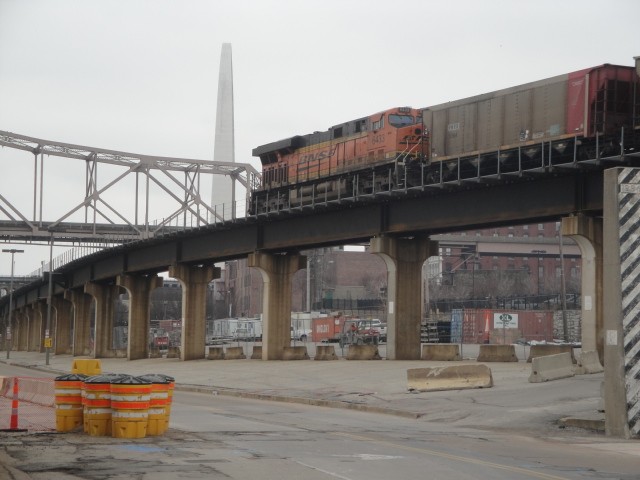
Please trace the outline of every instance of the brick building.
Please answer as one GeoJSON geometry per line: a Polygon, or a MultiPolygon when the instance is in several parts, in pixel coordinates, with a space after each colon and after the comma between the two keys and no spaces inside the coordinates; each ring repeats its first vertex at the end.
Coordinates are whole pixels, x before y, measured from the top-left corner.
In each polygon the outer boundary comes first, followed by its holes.
{"type": "MultiPolygon", "coordinates": [[[[493,307],[502,299],[519,297],[539,308],[539,302],[561,293],[563,277],[567,293],[579,293],[581,270],[580,251],[573,241],[564,237],[561,251],[558,222],[550,222],[452,233],[432,237],[440,243],[440,255],[424,262],[424,298],[434,302],[468,301],[470,306],[493,307]]],[[[386,297],[386,269],[384,263],[378,256],[367,253],[365,247],[358,251],[349,251],[337,247],[306,251],[309,269],[301,270],[294,275],[292,285],[292,311],[341,311],[375,317],[384,317],[386,297]]],[[[262,310],[262,276],[257,270],[246,267],[246,260],[226,262],[226,278],[225,291],[230,305],[229,316],[258,316],[262,310]]]]}

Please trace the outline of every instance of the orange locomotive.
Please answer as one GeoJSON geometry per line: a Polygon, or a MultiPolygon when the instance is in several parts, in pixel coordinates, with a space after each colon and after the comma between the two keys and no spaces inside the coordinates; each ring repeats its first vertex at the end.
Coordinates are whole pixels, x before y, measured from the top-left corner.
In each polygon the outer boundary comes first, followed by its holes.
{"type": "Polygon", "coordinates": [[[255,148],[252,155],[259,157],[263,166],[262,189],[254,193],[254,213],[258,213],[308,204],[315,198],[330,200],[344,196],[398,188],[405,179],[399,173],[398,166],[410,162],[417,163],[426,159],[428,152],[428,137],[423,128],[421,110],[402,106],[334,126],[326,131],[290,138],[255,148]],[[372,174],[367,178],[361,176],[356,186],[348,173],[368,168],[372,174]]]}

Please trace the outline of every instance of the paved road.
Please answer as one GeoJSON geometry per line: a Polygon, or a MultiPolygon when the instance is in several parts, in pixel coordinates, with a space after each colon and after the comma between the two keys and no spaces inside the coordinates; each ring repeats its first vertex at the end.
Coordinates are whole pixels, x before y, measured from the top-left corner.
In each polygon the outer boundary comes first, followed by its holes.
{"type": "MultiPolygon", "coordinates": [[[[407,388],[406,371],[410,368],[452,364],[452,362],[396,361],[381,360],[377,361],[318,361],[308,360],[296,361],[222,360],[217,361],[201,360],[183,362],[177,359],[147,359],[132,361],[124,359],[101,359],[102,371],[133,374],[164,373],[175,377],[178,389],[209,392],[214,391],[218,394],[294,402],[387,413],[468,427],[498,430],[514,430],[526,435],[539,436],[558,430],[558,420],[567,417],[575,417],[581,419],[602,419],[603,415],[598,409],[603,374],[587,375],[539,384],[528,383],[531,365],[525,362],[528,354],[526,347],[518,347],[517,352],[522,361],[511,363],[489,363],[494,381],[494,388],[424,393],[410,393],[407,388]]],[[[67,355],[51,356],[49,366],[45,365],[45,354],[32,352],[11,352],[10,363],[38,369],[43,372],[56,373],[69,372],[74,358],[67,355]]],[[[463,351],[464,363],[476,364],[479,345],[465,345],[463,351]]],[[[314,355],[313,344],[309,343],[310,356],[314,355]]],[[[0,362],[8,361],[0,356],[0,362]]],[[[380,352],[384,356],[384,345],[380,352]]]]}
{"type": "MultiPolygon", "coordinates": [[[[102,362],[119,370],[137,374],[158,366],[163,371],[182,372],[185,381],[209,374],[228,387],[182,383],[175,396],[170,429],[164,436],[127,441],[78,434],[0,435],[0,476],[17,480],[135,480],[212,479],[285,478],[361,480],[399,478],[493,479],[500,480],[539,479],[553,480],[585,478],[631,480],[639,477],[640,443],[621,441],[579,429],[559,428],[553,419],[558,415],[554,405],[536,405],[534,388],[514,400],[502,399],[519,407],[505,407],[493,402],[518,390],[505,388],[510,382],[521,386],[521,364],[496,364],[496,388],[475,391],[474,397],[458,396],[464,391],[433,394],[412,394],[396,391],[397,362],[307,362],[224,361],[180,362],[163,360],[102,362]],[[359,405],[374,408],[380,401],[394,403],[391,394],[399,398],[391,415],[312,406],[298,402],[322,399],[323,391],[326,399],[348,394],[348,400],[335,400],[344,406],[359,405]],[[273,377],[272,390],[284,399],[287,385],[298,387],[296,402],[274,402],[237,398],[241,393],[267,396],[262,376],[273,377]],[[349,371],[363,372],[367,369],[377,370],[382,385],[379,392],[369,392],[360,404],[358,396],[367,393],[349,371]],[[532,424],[528,429],[496,422],[502,409],[503,414],[548,419],[548,423],[532,424]],[[323,378],[316,389],[309,389],[305,374],[314,372],[319,363],[334,374],[336,388],[329,388],[330,377],[323,378]],[[244,391],[233,387],[239,376],[246,375],[244,391]],[[344,382],[350,379],[353,389],[343,390],[344,382]],[[424,412],[419,418],[408,406],[424,412]],[[185,391],[198,389],[208,393],[185,391]]],[[[568,393],[568,384],[564,380],[537,386],[559,386],[566,392],[555,401],[567,401],[571,409],[582,404],[568,393]]],[[[52,374],[0,364],[0,374],[52,374]]],[[[36,353],[10,360],[42,368],[36,353]]],[[[599,384],[598,375],[574,386],[578,390],[599,384]]],[[[71,365],[68,358],[57,358],[48,369],[71,365]]],[[[363,376],[363,385],[372,381],[370,376],[363,376]]],[[[556,387],[542,396],[550,399],[556,387]]],[[[584,407],[598,399],[589,398],[584,407]]]]}

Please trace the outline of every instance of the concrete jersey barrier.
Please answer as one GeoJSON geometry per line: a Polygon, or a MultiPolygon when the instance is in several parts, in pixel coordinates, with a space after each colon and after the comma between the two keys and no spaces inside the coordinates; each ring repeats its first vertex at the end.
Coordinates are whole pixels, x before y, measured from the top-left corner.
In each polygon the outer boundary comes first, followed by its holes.
{"type": "Polygon", "coordinates": [[[407,371],[408,390],[421,392],[481,388],[488,388],[493,386],[492,374],[490,368],[485,365],[460,365],[441,367],[409,369],[407,371]]]}
{"type": "Polygon", "coordinates": [[[316,354],[313,360],[339,360],[335,352],[335,345],[318,345],[316,348],[316,354]]]}
{"type": "Polygon", "coordinates": [[[256,359],[261,360],[262,358],[262,346],[260,345],[254,345],[252,351],[251,359],[256,359]]]}
{"type": "Polygon", "coordinates": [[[350,345],[347,353],[346,360],[379,360],[382,358],[379,354],[378,347],[374,345],[350,345]]]}
{"type": "Polygon", "coordinates": [[[577,363],[574,354],[572,345],[539,344],[537,345],[531,345],[529,355],[527,362],[531,363],[532,359],[538,357],[548,355],[553,355],[561,353],[570,353],[573,365],[577,363]]]}
{"type": "Polygon", "coordinates": [[[477,358],[477,362],[518,362],[518,358],[516,355],[514,345],[486,345],[480,345],[479,354],[477,358]]]}
{"type": "Polygon", "coordinates": [[[306,360],[310,359],[309,355],[308,355],[306,346],[292,346],[288,347],[283,347],[283,360],[306,360]]]}
{"type": "Polygon", "coordinates": [[[207,359],[212,360],[223,360],[225,357],[225,353],[223,347],[209,347],[207,359]]]}
{"type": "Polygon", "coordinates": [[[570,353],[567,352],[558,354],[532,358],[532,371],[528,381],[531,383],[537,383],[566,378],[574,376],[573,365],[570,353]]]}
{"type": "Polygon", "coordinates": [[[461,360],[459,344],[426,344],[422,346],[421,359],[431,361],[457,361],[461,360]]]}
{"type": "Polygon", "coordinates": [[[224,359],[227,360],[241,359],[245,359],[246,357],[244,353],[243,347],[227,347],[225,352],[224,355],[224,359]]]}
{"type": "Polygon", "coordinates": [[[580,355],[577,366],[575,369],[575,374],[579,375],[600,373],[605,370],[600,362],[599,357],[597,351],[585,351],[580,355]]]}

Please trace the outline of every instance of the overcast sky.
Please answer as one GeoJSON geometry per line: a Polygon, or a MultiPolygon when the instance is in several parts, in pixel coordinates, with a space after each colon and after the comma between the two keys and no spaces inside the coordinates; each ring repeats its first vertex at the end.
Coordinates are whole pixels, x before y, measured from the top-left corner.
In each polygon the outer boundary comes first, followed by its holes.
{"type": "MultiPolygon", "coordinates": [[[[250,151],[257,146],[297,134],[304,134],[395,106],[424,107],[606,63],[633,65],[633,55],[640,55],[640,0],[615,0],[459,1],[400,0],[392,3],[373,0],[202,0],[0,0],[0,130],[51,140],[145,154],[212,159],[220,50],[223,42],[232,43],[234,68],[236,161],[257,163],[250,151]]],[[[33,159],[6,149],[0,150],[0,192],[16,200],[16,180],[6,173],[33,159]]],[[[16,257],[16,274],[27,274],[40,266],[40,261],[48,259],[48,247],[27,247],[28,254],[16,257]]],[[[0,255],[0,274],[10,273],[9,254],[0,255]]]]}

